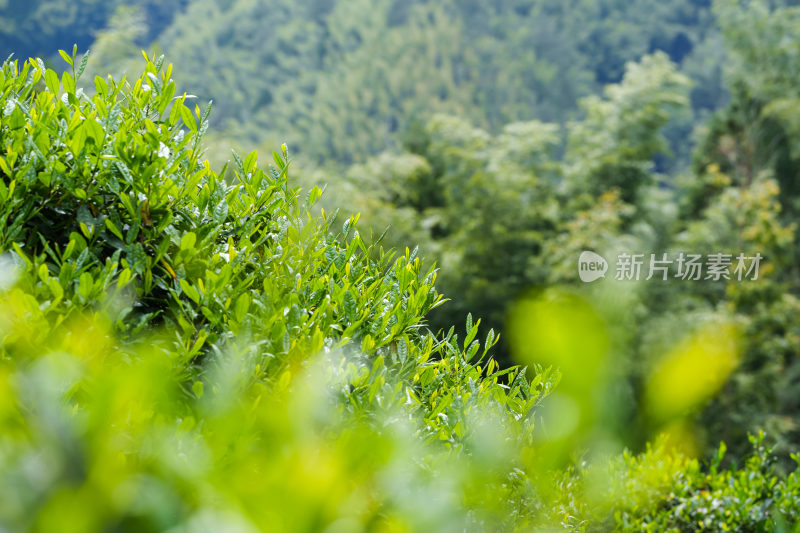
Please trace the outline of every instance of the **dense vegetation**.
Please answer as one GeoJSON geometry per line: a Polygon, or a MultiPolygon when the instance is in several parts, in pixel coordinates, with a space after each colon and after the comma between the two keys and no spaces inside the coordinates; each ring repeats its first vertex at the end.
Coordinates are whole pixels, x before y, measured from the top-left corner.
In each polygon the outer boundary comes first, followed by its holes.
{"type": "Polygon", "coordinates": [[[18,56],[41,55],[46,59],[6,60],[0,78],[0,527],[15,530],[421,530],[792,530],[800,520],[800,483],[797,478],[800,312],[796,219],[800,211],[800,47],[800,8],[789,1],[600,1],[500,0],[492,2],[316,1],[55,2],[40,0],[0,8],[0,46],[18,56]],[[613,259],[622,253],[763,255],[758,279],[681,280],[673,263],[668,280],[614,281],[613,259]],[[580,283],[575,263],[583,250],[597,251],[613,264],[605,280],[580,283]],[[267,163],[249,149],[230,155],[229,147],[281,146],[267,163]],[[67,40],[92,47],[89,56],[56,51],[67,40]],[[153,47],[176,61],[175,76],[161,55],[138,52],[153,47]]]}
{"type": "MultiPolygon", "coordinates": [[[[454,300],[431,313],[434,330],[459,321],[467,312],[480,312],[487,325],[508,333],[509,303],[527,292],[567,285],[590,298],[611,324],[614,343],[608,354],[626,378],[620,385],[628,443],[644,442],[653,428],[644,397],[648,377],[675,341],[724,318],[739,324],[742,342],[736,371],[695,420],[709,454],[723,438],[737,457],[748,449],[747,434],[766,428],[786,455],[800,446],[797,422],[800,337],[797,260],[798,173],[800,168],[798,76],[800,53],[794,44],[800,29],[800,10],[792,6],[771,10],[758,1],[743,9],[737,2],[717,1],[714,6],[724,38],[730,102],[696,129],[697,146],[686,169],[668,174],[659,162],[669,152],[671,124],[692,113],[692,80],[660,51],[628,64],[621,80],[580,101],[583,118],[563,125],[539,121],[511,122],[496,134],[456,115],[433,115],[412,134],[401,149],[388,151],[342,172],[313,171],[302,177],[309,183],[331,183],[327,206],[338,206],[349,212],[359,212],[377,235],[389,224],[392,228],[383,241],[388,246],[418,243],[423,255],[441,265],[439,287],[454,300]],[[621,253],[667,254],[673,259],[682,253],[762,254],[766,259],[757,282],[732,280],[688,282],[674,278],[677,267],[673,263],[669,282],[614,283],[611,279],[588,287],[578,281],[576,261],[582,250],[594,250],[611,260],[621,253]]],[[[501,345],[501,359],[520,358],[526,347],[501,345]]]]}
{"type": "MultiPolygon", "coordinates": [[[[464,337],[434,335],[425,328],[425,314],[442,302],[432,285],[436,275],[408,252],[397,260],[368,248],[348,218],[337,237],[329,217],[313,218],[309,210],[321,192],[313,188],[306,197],[288,184],[289,154],[284,146],[268,173],[258,167],[256,152],[235,159],[234,180],[228,184],[199,157],[208,114],[186,106],[161,59],[147,62],[145,73],[131,85],[95,77],[93,96],[77,86],[84,67],[64,53],[72,68],[60,77],[41,63],[5,63],[2,72],[2,239],[3,249],[1,415],[2,524],[16,530],[51,531],[253,529],[319,531],[329,526],[349,530],[411,528],[417,530],[507,529],[560,524],[578,530],[604,525],[633,530],[726,524],[730,527],[771,527],[796,521],[800,488],[796,476],[778,477],[762,436],[753,440],[755,453],[740,470],[718,472],[724,449],[705,472],[666,442],[637,457],[597,458],[577,470],[558,468],[567,442],[536,437],[534,414],[558,380],[550,369],[536,368],[531,381],[518,366],[501,370],[488,354],[495,340],[493,333],[482,343],[474,338],[479,325],[468,318],[464,337]]],[[[554,295],[561,318],[581,320],[591,341],[604,334],[580,296],[554,295]]],[[[574,388],[576,374],[563,381],[567,394],[574,388]]]]}
{"type": "MultiPolygon", "coordinates": [[[[423,0],[227,0],[115,1],[73,0],[65,6],[55,0],[34,0],[7,8],[5,38],[0,47],[24,58],[35,53],[54,58],[67,28],[80,24],[83,30],[70,41],[89,47],[88,36],[96,33],[91,73],[138,73],[139,49],[152,43],[174,61],[180,77],[203,102],[213,98],[217,107],[212,122],[211,157],[228,159],[227,145],[273,147],[285,141],[308,160],[323,164],[359,162],[381,150],[397,147],[410,126],[425,122],[431,113],[457,114],[494,133],[511,121],[536,119],[563,122],[576,116],[578,98],[599,92],[605,84],[620,81],[626,62],[660,50],[694,76],[693,106],[701,115],[719,105],[723,92],[719,60],[718,34],[708,0],[635,0],[631,2],[570,0],[427,1],[423,0]]],[[[686,130],[676,126],[676,140],[686,130]]]]}

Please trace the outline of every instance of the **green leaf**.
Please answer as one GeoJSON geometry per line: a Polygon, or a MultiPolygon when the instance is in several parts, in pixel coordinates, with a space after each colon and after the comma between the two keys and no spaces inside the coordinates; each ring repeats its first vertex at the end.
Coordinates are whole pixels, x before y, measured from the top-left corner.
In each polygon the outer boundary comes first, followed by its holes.
{"type": "Polygon", "coordinates": [[[93,287],[93,280],[92,276],[88,272],[84,272],[79,279],[79,284],[78,293],[84,300],[88,300],[90,298],[93,287]]]}
{"type": "Polygon", "coordinates": [[[125,244],[129,245],[133,243],[137,237],[139,233],[140,229],[140,225],[136,223],[128,225],[130,226],[127,232],[125,238],[125,244]]]}
{"type": "MultiPolygon", "coordinates": [[[[8,125],[13,130],[21,128],[25,125],[26,121],[25,116],[17,102],[9,118],[8,125]]],[[[9,100],[9,102],[13,102],[13,100],[9,100]]]]}
{"type": "Polygon", "coordinates": [[[113,222],[110,218],[106,218],[104,221],[106,227],[118,238],[122,241],[125,241],[121,232],[113,222]]]}
{"type": "Polygon", "coordinates": [[[84,124],[82,122],[75,130],[72,135],[70,142],[70,146],[71,150],[75,155],[80,154],[84,147],[86,142],[87,136],[87,131],[84,124]]]}
{"type": "Polygon", "coordinates": [[[76,90],[76,86],[75,81],[71,74],[66,70],[62,75],[62,85],[66,93],[71,94],[75,94],[76,90]]]}
{"type": "Polygon", "coordinates": [[[408,356],[408,345],[405,340],[401,339],[398,343],[397,348],[397,353],[399,361],[403,363],[407,360],[408,356]]]}
{"type": "Polygon", "coordinates": [[[159,116],[164,112],[172,100],[176,90],[176,86],[174,82],[171,82],[166,85],[162,91],[159,102],[158,106],[159,116]]]}
{"type": "Polygon", "coordinates": [[[71,238],[64,251],[62,255],[62,259],[66,260],[70,258],[74,250],[77,245],[77,241],[76,240],[71,238]]]}
{"type": "Polygon", "coordinates": [[[181,110],[182,105],[180,100],[176,100],[171,107],[168,121],[170,126],[174,126],[178,121],[180,117],[181,113],[180,108],[181,110]]]}
{"type": "Polygon", "coordinates": [[[273,159],[275,163],[277,168],[282,171],[285,169],[285,163],[277,152],[273,152],[273,159]]]}
{"type": "Polygon", "coordinates": [[[105,138],[105,131],[103,127],[92,117],[86,117],[83,122],[83,126],[86,130],[87,138],[91,137],[94,141],[96,146],[101,147],[105,138]]]}
{"type": "Polygon", "coordinates": [[[187,232],[182,238],[180,244],[180,250],[188,250],[193,249],[196,243],[197,235],[193,232],[187,232]]]}
{"type": "Polygon", "coordinates": [[[257,162],[257,152],[255,149],[246,156],[244,161],[243,166],[245,173],[250,173],[255,169],[257,162]]]}
{"type": "Polygon", "coordinates": [[[318,186],[314,186],[309,193],[308,202],[309,206],[315,204],[322,194],[321,190],[318,186]]]}
{"type": "Polygon", "coordinates": [[[95,88],[98,94],[104,99],[106,99],[108,95],[108,84],[103,78],[99,76],[95,76],[94,80],[95,88]]]}
{"type": "Polygon", "coordinates": [[[229,210],[227,201],[223,197],[223,199],[214,209],[213,213],[213,217],[214,222],[219,223],[224,222],[228,215],[229,210]]]}
{"type": "Polygon", "coordinates": [[[250,305],[250,298],[247,293],[243,293],[236,301],[234,308],[234,313],[235,317],[238,322],[243,322],[247,315],[250,305]]]}
{"type": "Polygon", "coordinates": [[[87,50],[83,55],[80,65],[76,73],[76,80],[80,78],[85,70],[87,63],[89,58],[90,50],[87,50]]]}
{"type": "Polygon", "coordinates": [[[464,358],[468,361],[472,360],[472,359],[475,355],[480,347],[480,346],[479,342],[475,341],[470,346],[464,358]]]}
{"type": "MultiPolygon", "coordinates": [[[[134,184],[134,179],[132,174],[130,170],[127,166],[123,161],[116,161],[115,164],[116,167],[122,176],[124,180],[128,185],[133,186],[134,184]]],[[[121,200],[128,210],[132,216],[135,216],[134,209],[132,204],[129,198],[125,194],[121,195],[121,200]]]]}
{"type": "Polygon", "coordinates": [[[180,279],[179,283],[181,288],[186,295],[192,300],[196,303],[200,303],[200,295],[196,288],[191,285],[184,279],[180,279]]]}
{"type": "Polygon", "coordinates": [[[140,243],[137,242],[129,246],[127,257],[133,271],[142,275],[146,264],[146,255],[140,243]]]}
{"type": "Polygon", "coordinates": [[[117,287],[121,288],[125,287],[129,282],[132,276],[132,273],[130,269],[126,267],[120,274],[117,281],[117,287]]]}
{"type": "Polygon", "coordinates": [[[74,63],[72,58],[67,52],[63,50],[59,50],[59,54],[65,62],[67,62],[70,66],[74,66],[74,63]]]}
{"type": "Polygon", "coordinates": [[[197,131],[197,125],[194,117],[192,113],[185,105],[181,104],[175,104],[179,106],[179,110],[181,118],[186,126],[194,133],[197,131]]]}
{"type": "Polygon", "coordinates": [[[48,287],[55,300],[61,300],[63,297],[63,288],[57,279],[53,278],[50,278],[47,283],[48,283],[48,287]]]}
{"type": "Polygon", "coordinates": [[[60,87],[60,82],[57,73],[51,69],[47,69],[45,73],[45,82],[47,87],[49,91],[55,95],[57,95],[59,91],[60,87]]]}
{"type": "Polygon", "coordinates": [[[481,320],[479,319],[473,326],[472,323],[472,318],[470,313],[467,320],[467,324],[472,326],[471,327],[466,334],[463,345],[465,349],[475,338],[478,332],[479,327],[481,320]]]}
{"type": "Polygon", "coordinates": [[[198,354],[200,350],[204,344],[208,336],[208,332],[206,330],[202,330],[198,332],[197,338],[191,348],[189,352],[189,356],[193,357],[198,354]]]}
{"type": "Polygon", "coordinates": [[[48,268],[46,264],[41,264],[38,270],[38,274],[39,278],[42,282],[47,283],[49,279],[49,272],[48,268]]]}
{"type": "Polygon", "coordinates": [[[345,313],[346,318],[351,322],[355,320],[357,315],[357,305],[355,300],[349,291],[344,294],[343,306],[345,313]]]}
{"type": "Polygon", "coordinates": [[[488,333],[485,341],[484,346],[487,350],[493,346],[494,346],[495,342],[495,334],[494,329],[490,329],[488,333]]]}

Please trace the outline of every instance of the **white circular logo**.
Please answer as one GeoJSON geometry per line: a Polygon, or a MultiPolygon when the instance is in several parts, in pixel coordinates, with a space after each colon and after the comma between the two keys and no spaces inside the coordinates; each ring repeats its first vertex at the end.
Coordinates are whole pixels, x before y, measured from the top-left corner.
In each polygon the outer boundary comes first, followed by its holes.
{"type": "Polygon", "coordinates": [[[604,278],[608,268],[608,264],[605,258],[594,252],[590,251],[584,251],[579,255],[578,266],[578,273],[582,282],[592,282],[600,278],[604,278]]]}

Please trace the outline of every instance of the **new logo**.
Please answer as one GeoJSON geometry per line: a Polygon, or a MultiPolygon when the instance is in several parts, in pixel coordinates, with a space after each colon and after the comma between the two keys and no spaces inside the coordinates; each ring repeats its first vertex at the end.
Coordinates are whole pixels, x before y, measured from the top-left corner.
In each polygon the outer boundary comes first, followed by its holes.
{"type": "Polygon", "coordinates": [[[581,281],[589,283],[604,277],[608,269],[608,264],[605,258],[594,252],[590,251],[584,251],[579,255],[578,268],[578,273],[581,281]]]}

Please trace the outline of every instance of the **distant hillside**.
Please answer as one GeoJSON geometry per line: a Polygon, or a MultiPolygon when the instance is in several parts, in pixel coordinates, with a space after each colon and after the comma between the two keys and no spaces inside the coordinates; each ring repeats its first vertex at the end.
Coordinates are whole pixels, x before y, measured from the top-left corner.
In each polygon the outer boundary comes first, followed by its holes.
{"type": "Polygon", "coordinates": [[[661,49],[695,80],[691,103],[696,110],[716,109],[726,101],[720,74],[722,51],[709,0],[496,0],[492,1],[338,0],[133,0],[59,2],[39,0],[11,5],[0,12],[0,50],[26,57],[33,54],[49,56],[74,42],[95,52],[89,69],[96,73],[132,71],[139,68],[139,48],[160,48],[176,66],[176,74],[202,100],[214,99],[216,109],[212,127],[225,142],[274,146],[285,140],[316,162],[352,163],[399,144],[399,138],[434,112],[458,114],[494,132],[510,121],[537,119],[562,123],[576,116],[577,100],[621,79],[625,63],[661,49]]]}
{"type": "MultiPolygon", "coordinates": [[[[106,27],[115,10],[123,6],[133,6],[140,10],[146,22],[148,31],[142,34],[139,44],[145,46],[170,24],[175,13],[187,5],[188,0],[0,0],[0,54],[4,59],[13,53],[17,58],[25,59],[31,57],[55,58],[58,49],[77,44],[81,51],[91,47],[98,32],[106,27]]],[[[58,62],[54,67],[61,68],[63,63],[58,62]]]]}
{"type": "Polygon", "coordinates": [[[533,119],[562,122],[574,116],[578,98],[599,91],[604,84],[620,81],[626,62],[660,49],[692,71],[698,83],[695,106],[707,108],[717,107],[724,100],[715,68],[705,62],[719,57],[705,49],[716,32],[709,2],[690,0],[657,1],[517,0],[473,1],[366,0],[230,1],[194,0],[158,38],[158,43],[201,99],[215,99],[217,122],[212,125],[245,142],[262,142],[272,146],[284,139],[317,161],[353,162],[397,144],[397,135],[434,112],[457,113],[494,132],[510,121],[533,119]]]}

